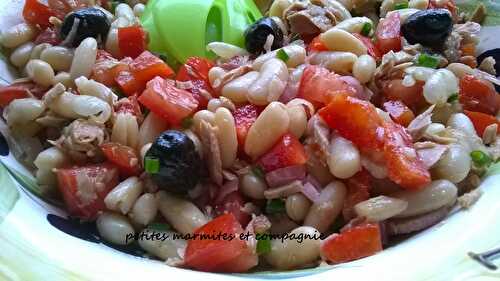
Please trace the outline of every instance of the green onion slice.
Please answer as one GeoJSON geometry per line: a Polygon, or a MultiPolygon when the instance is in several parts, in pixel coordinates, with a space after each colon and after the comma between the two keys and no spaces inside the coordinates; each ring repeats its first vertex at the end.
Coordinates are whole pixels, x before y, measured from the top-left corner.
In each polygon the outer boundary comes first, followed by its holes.
{"type": "Polygon", "coordinates": [[[284,49],[279,49],[276,54],[277,58],[285,62],[287,62],[289,58],[289,56],[284,49]]]}
{"type": "Polygon", "coordinates": [[[270,237],[266,235],[265,239],[259,240],[258,239],[256,248],[257,254],[265,254],[270,252],[271,250],[271,242],[270,237]]]}
{"type": "Polygon", "coordinates": [[[285,203],[283,200],[279,199],[273,199],[268,201],[267,202],[266,209],[266,213],[268,214],[272,214],[283,213],[285,210],[285,203]]]}
{"type": "Polygon", "coordinates": [[[492,159],[485,153],[481,151],[477,150],[470,152],[470,155],[472,159],[472,160],[476,165],[480,166],[484,166],[489,165],[492,161],[492,159]]]}
{"type": "Polygon", "coordinates": [[[151,157],[146,157],[145,160],[145,169],[147,173],[151,174],[155,174],[159,172],[160,164],[159,159],[151,157]]]}
{"type": "Polygon", "coordinates": [[[371,32],[372,28],[372,24],[368,22],[364,23],[364,24],[362,28],[361,33],[364,36],[369,36],[371,32]]]}
{"type": "Polygon", "coordinates": [[[399,3],[395,4],[394,10],[395,8],[395,10],[406,9],[410,6],[409,5],[407,2],[402,2],[404,3],[399,3]]]}
{"type": "Polygon", "coordinates": [[[425,54],[420,54],[417,58],[417,65],[420,66],[432,68],[437,68],[439,64],[439,59],[436,57],[431,55],[425,54]]]}

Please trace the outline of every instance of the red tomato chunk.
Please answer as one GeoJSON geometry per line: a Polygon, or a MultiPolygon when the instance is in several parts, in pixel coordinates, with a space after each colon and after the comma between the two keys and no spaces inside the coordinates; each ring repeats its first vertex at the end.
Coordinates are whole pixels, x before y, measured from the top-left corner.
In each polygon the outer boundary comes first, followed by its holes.
{"type": "Polygon", "coordinates": [[[258,160],[258,164],[263,168],[265,172],[270,172],[277,169],[295,165],[301,165],[306,163],[307,159],[303,145],[300,142],[293,134],[287,133],[273,146],[273,148],[265,154],[258,160]]]}

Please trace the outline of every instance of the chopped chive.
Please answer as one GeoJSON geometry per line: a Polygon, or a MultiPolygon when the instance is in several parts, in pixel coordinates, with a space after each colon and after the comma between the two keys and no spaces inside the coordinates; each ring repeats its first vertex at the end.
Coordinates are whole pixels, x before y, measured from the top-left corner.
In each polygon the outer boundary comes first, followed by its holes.
{"type": "Polygon", "coordinates": [[[182,128],[187,129],[188,129],[192,126],[193,122],[193,118],[191,117],[187,117],[183,119],[182,118],[181,124],[182,128]]]}
{"type": "Polygon", "coordinates": [[[276,54],[277,58],[285,62],[287,62],[289,58],[289,56],[284,49],[279,49],[276,54]]]}
{"type": "Polygon", "coordinates": [[[159,172],[160,165],[159,160],[159,159],[151,157],[146,157],[145,160],[145,169],[147,173],[151,174],[155,174],[159,172]]]}
{"type": "Polygon", "coordinates": [[[420,66],[432,68],[437,68],[439,64],[439,60],[437,57],[430,55],[424,54],[420,54],[417,58],[417,65],[420,66]]]}
{"type": "Polygon", "coordinates": [[[448,103],[452,103],[458,100],[459,96],[458,97],[458,93],[454,93],[456,94],[453,94],[449,97],[447,101],[448,103]]]}
{"type": "Polygon", "coordinates": [[[269,214],[283,213],[285,210],[285,203],[283,200],[279,199],[271,199],[273,200],[268,200],[266,206],[266,213],[269,214]]]}
{"type": "Polygon", "coordinates": [[[257,254],[265,254],[270,252],[271,250],[271,241],[269,236],[267,235],[266,235],[265,239],[259,240],[258,239],[256,248],[257,254]]]}
{"type": "Polygon", "coordinates": [[[365,36],[369,36],[371,32],[372,28],[372,24],[368,22],[367,22],[365,23],[364,24],[362,28],[361,33],[361,34],[365,36]]]}
{"type": "Polygon", "coordinates": [[[252,166],[251,169],[252,173],[256,176],[262,179],[265,178],[265,174],[263,170],[260,166],[256,165],[254,166],[252,166]]]}
{"type": "Polygon", "coordinates": [[[169,224],[165,223],[151,223],[146,227],[149,229],[161,231],[164,231],[171,230],[171,228],[169,224]]]}
{"type": "Polygon", "coordinates": [[[394,10],[395,8],[395,10],[406,9],[410,6],[409,5],[407,2],[402,2],[404,3],[399,3],[395,4],[394,10]]]}
{"type": "Polygon", "coordinates": [[[470,152],[470,154],[472,161],[478,166],[485,166],[489,165],[492,161],[492,160],[488,155],[481,151],[477,150],[470,152]]]}

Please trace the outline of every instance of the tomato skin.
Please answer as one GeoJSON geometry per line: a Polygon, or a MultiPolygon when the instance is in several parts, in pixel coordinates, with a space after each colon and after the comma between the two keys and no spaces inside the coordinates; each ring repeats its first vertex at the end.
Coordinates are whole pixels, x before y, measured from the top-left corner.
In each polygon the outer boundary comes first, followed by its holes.
{"type": "Polygon", "coordinates": [[[208,77],[208,73],[210,69],[214,66],[212,62],[206,58],[196,57],[191,57],[187,59],[185,64],[180,67],[175,80],[182,81],[191,81],[194,88],[188,89],[199,102],[199,106],[198,111],[207,107],[208,101],[207,97],[201,91],[205,91],[213,96],[214,92],[210,84],[208,77]]]}
{"type": "Polygon", "coordinates": [[[497,98],[497,94],[493,86],[488,82],[477,78],[471,75],[467,75],[460,79],[459,85],[460,87],[459,98],[459,102],[463,105],[464,109],[471,111],[475,111],[485,113],[485,114],[496,115],[500,105],[497,98]]]}
{"type": "Polygon", "coordinates": [[[309,65],[304,70],[300,82],[298,90],[298,97],[305,99],[316,105],[327,104],[331,96],[337,93],[346,93],[352,95],[356,95],[356,90],[345,81],[339,78],[342,77],[334,73],[323,67],[315,65],[309,65]]]}
{"type": "Polygon", "coordinates": [[[142,169],[141,168],[139,158],[136,152],[133,148],[123,145],[119,143],[108,142],[101,145],[100,147],[104,155],[109,161],[117,166],[122,176],[126,177],[139,175],[142,169]]]}
{"type": "Polygon", "coordinates": [[[366,170],[362,170],[347,180],[346,184],[347,186],[347,192],[342,212],[345,221],[348,221],[356,217],[356,214],[354,210],[354,207],[356,204],[369,199],[370,198],[371,182],[371,176],[366,170]]]}
{"type": "Polygon", "coordinates": [[[348,262],[372,255],[378,252],[382,251],[382,244],[379,224],[369,223],[365,223],[351,228],[339,234],[335,233],[331,235],[321,242],[320,247],[321,256],[327,261],[334,264],[348,262]]]}
{"type": "Polygon", "coordinates": [[[49,21],[50,16],[56,16],[48,6],[43,4],[37,0],[26,0],[24,5],[23,12],[23,17],[26,22],[35,25],[39,25],[43,28],[49,27],[51,25],[49,21]]]}
{"type": "Polygon", "coordinates": [[[251,215],[248,213],[243,211],[242,209],[245,203],[241,194],[237,190],[225,196],[221,203],[215,206],[215,210],[217,214],[230,213],[234,215],[237,220],[242,226],[246,226],[251,219],[251,215]]]}
{"type": "Polygon", "coordinates": [[[62,42],[58,35],[57,30],[53,27],[48,27],[37,36],[34,42],[35,46],[36,45],[44,43],[48,43],[54,46],[58,45],[62,42]]]}
{"type": "Polygon", "coordinates": [[[195,239],[189,240],[186,248],[184,261],[186,266],[197,270],[211,272],[244,272],[257,264],[256,255],[250,251],[244,240],[239,239],[239,234],[243,232],[243,229],[232,213],[219,216],[197,229],[194,233],[199,235],[204,234],[213,235],[226,234],[228,239],[195,239]],[[253,260],[253,263],[242,263],[242,260],[253,260]],[[229,240],[229,235],[231,235],[232,240],[229,240]]]}
{"type": "Polygon", "coordinates": [[[73,216],[86,220],[94,220],[97,216],[99,212],[105,210],[104,198],[118,183],[118,169],[113,165],[109,163],[103,163],[99,164],[93,164],[85,166],[60,169],[57,170],[58,183],[58,187],[62,194],[69,213],[73,216]],[[78,180],[80,178],[89,178],[90,185],[83,190],[78,187],[78,180]],[[92,194],[82,198],[81,193],[90,193],[92,194]]]}
{"type": "Polygon", "coordinates": [[[397,123],[405,127],[407,127],[411,121],[415,118],[414,114],[403,102],[399,101],[395,100],[397,101],[388,101],[383,104],[383,108],[387,111],[392,119],[397,123]]]}
{"type": "Polygon", "coordinates": [[[423,95],[423,87],[425,83],[421,81],[417,81],[413,86],[409,87],[403,86],[403,79],[395,79],[386,82],[382,84],[382,89],[384,97],[389,100],[401,101],[408,107],[413,111],[418,111],[427,104],[423,95]]]}
{"type": "Polygon", "coordinates": [[[464,114],[467,115],[472,122],[477,133],[480,138],[481,136],[482,138],[485,128],[492,124],[498,124],[497,134],[498,133],[500,133],[500,123],[496,118],[496,117],[491,115],[480,112],[475,112],[467,110],[464,110],[464,114]]]}
{"type": "Polygon", "coordinates": [[[392,51],[396,52],[401,50],[401,38],[400,34],[401,30],[400,16],[398,12],[389,13],[387,17],[381,20],[377,27],[376,34],[376,45],[383,55],[385,54],[392,50],[392,51]]]}
{"type": "Polygon", "coordinates": [[[160,77],[157,77],[147,83],[147,88],[138,99],[140,103],[153,112],[169,122],[172,125],[179,125],[184,118],[192,114],[198,106],[198,102],[190,92],[177,88],[160,77]]]}
{"type": "Polygon", "coordinates": [[[311,41],[307,47],[307,49],[308,53],[324,51],[328,51],[329,50],[324,43],[320,40],[320,36],[318,35],[311,41]]]}
{"type": "Polygon", "coordinates": [[[281,138],[271,149],[271,150],[264,154],[257,162],[264,170],[265,172],[269,172],[273,171],[277,169],[295,165],[301,165],[306,163],[307,159],[303,145],[300,142],[295,136],[289,133],[287,133],[281,137],[281,138]]]}
{"type": "Polygon", "coordinates": [[[154,55],[148,51],[145,51],[137,57],[134,60],[130,65],[130,70],[134,77],[136,79],[140,82],[145,84],[152,79],[157,76],[164,78],[168,78],[174,74],[173,70],[164,62],[159,58],[154,55]]]}
{"type": "Polygon", "coordinates": [[[373,42],[371,38],[367,37],[357,33],[354,33],[352,34],[360,40],[361,40],[367,49],[367,51],[368,55],[372,56],[376,61],[381,61],[382,57],[381,51],[378,48],[373,42]]]}
{"type": "Polygon", "coordinates": [[[8,86],[0,88],[0,107],[4,108],[10,104],[13,100],[18,99],[27,98],[31,97],[29,93],[29,91],[26,87],[13,84],[13,85],[8,86]]]}
{"type": "Polygon", "coordinates": [[[118,28],[118,43],[121,56],[135,58],[137,57],[146,50],[146,34],[143,29],[139,26],[133,26],[129,27],[118,28]]]}
{"type": "Polygon", "coordinates": [[[244,105],[237,108],[233,113],[233,115],[235,120],[236,132],[240,151],[243,151],[246,137],[250,128],[253,124],[257,118],[261,111],[261,110],[258,106],[251,104],[247,104],[249,105],[244,105]]]}

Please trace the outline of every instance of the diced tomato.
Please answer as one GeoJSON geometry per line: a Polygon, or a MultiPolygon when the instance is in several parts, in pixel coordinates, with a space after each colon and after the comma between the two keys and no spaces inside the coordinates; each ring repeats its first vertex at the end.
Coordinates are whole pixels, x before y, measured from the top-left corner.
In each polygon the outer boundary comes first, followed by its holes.
{"type": "Polygon", "coordinates": [[[459,100],[465,110],[481,112],[492,115],[496,115],[500,105],[497,98],[497,94],[492,84],[491,83],[477,78],[471,75],[467,75],[460,79],[459,87],[460,86],[459,100]]]}
{"type": "Polygon", "coordinates": [[[49,19],[50,17],[55,15],[48,6],[43,4],[37,0],[26,0],[24,5],[23,12],[23,17],[26,22],[35,25],[39,25],[44,28],[50,26],[49,19]]]}
{"type": "Polygon", "coordinates": [[[482,137],[483,133],[486,128],[487,127],[492,124],[498,124],[497,134],[498,133],[500,133],[500,123],[495,116],[494,116],[480,112],[476,112],[465,110],[464,111],[464,112],[469,118],[471,120],[478,135],[478,136],[482,137]]]}
{"type": "Polygon", "coordinates": [[[337,93],[344,93],[352,95],[356,95],[356,90],[345,81],[339,78],[342,77],[334,73],[323,67],[315,65],[309,65],[304,70],[300,82],[298,90],[298,97],[305,99],[317,105],[327,103],[331,96],[337,93]]]}
{"type": "Polygon", "coordinates": [[[192,114],[198,106],[198,102],[190,92],[177,88],[160,77],[155,77],[154,79],[147,83],[147,88],[137,100],[147,108],[173,125],[179,125],[183,119],[192,114]]]}
{"type": "Polygon", "coordinates": [[[29,91],[26,87],[21,85],[22,86],[16,85],[14,85],[16,84],[4,87],[0,87],[0,107],[4,108],[10,104],[13,100],[18,99],[27,98],[31,97],[29,91]]]}
{"type": "Polygon", "coordinates": [[[342,212],[344,218],[346,222],[356,217],[356,214],[354,210],[355,205],[370,198],[371,180],[371,176],[366,170],[362,170],[347,180],[347,192],[342,212]]]}
{"type": "Polygon", "coordinates": [[[377,27],[376,34],[376,45],[383,55],[391,50],[396,52],[401,50],[401,38],[400,33],[401,29],[400,16],[397,12],[387,14],[389,15],[385,18],[381,20],[377,27]]]}
{"type": "Polygon", "coordinates": [[[96,218],[99,212],[105,210],[104,198],[118,183],[118,169],[113,165],[109,163],[103,163],[99,164],[95,164],[79,167],[57,169],[58,187],[62,194],[69,213],[74,216],[87,220],[92,220],[96,218]]]}
{"type": "Polygon", "coordinates": [[[257,118],[261,110],[257,106],[252,104],[247,104],[249,105],[244,105],[237,108],[233,113],[235,121],[236,130],[238,142],[240,149],[243,150],[247,134],[250,128],[253,124],[257,118]]]}
{"type": "Polygon", "coordinates": [[[141,82],[136,79],[135,78],[130,71],[122,71],[116,76],[115,80],[118,85],[125,95],[129,96],[142,92],[144,89],[145,84],[141,82]]]}
{"type": "Polygon", "coordinates": [[[359,148],[363,150],[381,150],[383,146],[384,136],[384,122],[378,114],[374,106],[369,102],[345,95],[338,94],[332,97],[331,102],[318,112],[323,119],[331,128],[335,129],[344,137],[350,140],[359,148]]]}
{"type": "Polygon", "coordinates": [[[138,122],[142,122],[143,118],[142,111],[141,113],[141,108],[137,100],[137,95],[133,95],[126,98],[122,98],[114,105],[115,113],[128,113],[133,115],[137,117],[138,122]]]}
{"type": "Polygon", "coordinates": [[[321,242],[320,247],[321,256],[327,261],[336,264],[356,260],[365,257],[373,255],[378,252],[382,251],[382,244],[379,224],[369,223],[359,225],[355,226],[339,234],[335,233],[331,235],[321,242]]]}
{"type": "Polygon", "coordinates": [[[37,36],[34,42],[35,45],[46,43],[50,44],[54,46],[61,44],[61,40],[57,31],[54,27],[48,27],[37,36]]]}
{"type": "Polygon", "coordinates": [[[368,55],[372,56],[376,61],[381,61],[382,57],[381,51],[378,48],[373,42],[371,38],[367,37],[357,33],[353,33],[353,35],[359,39],[360,39],[367,49],[367,51],[368,55]]]}
{"type": "Polygon", "coordinates": [[[288,133],[283,135],[279,141],[266,153],[258,160],[258,164],[267,172],[270,172],[277,169],[295,165],[301,165],[306,163],[307,159],[303,145],[300,142],[293,134],[288,133]]]}
{"type": "Polygon", "coordinates": [[[468,44],[463,44],[460,49],[462,52],[462,56],[475,56],[476,54],[476,44],[474,43],[466,43],[468,44]]]}
{"type": "Polygon", "coordinates": [[[101,145],[100,147],[103,152],[105,157],[112,163],[116,165],[120,169],[120,174],[126,177],[140,175],[141,169],[139,158],[135,150],[128,146],[123,145],[119,143],[108,142],[101,145]]]}
{"type": "Polygon", "coordinates": [[[329,50],[326,46],[320,39],[319,35],[318,35],[310,42],[307,48],[308,53],[314,52],[327,51],[329,50]]]}
{"type": "Polygon", "coordinates": [[[426,184],[430,183],[431,179],[429,172],[423,163],[418,157],[416,151],[413,146],[413,142],[411,137],[401,125],[391,122],[385,122],[385,135],[384,156],[388,171],[388,175],[390,179],[405,189],[414,190],[422,189],[426,184]]]}
{"type": "Polygon", "coordinates": [[[251,251],[244,240],[239,239],[239,235],[244,231],[232,213],[219,216],[196,230],[193,234],[202,235],[226,235],[227,239],[201,239],[201,238],[189,240],[187,246],[185,253],[185,262],[186,266],[202,271],[215,272],[244,272],[258,264],[258,260],[257,255],[251,251]]]}
{"type": "Polygon", "coordinates": [[[135,58],[137,57],[146,50],[146,34],[143,29],[139,26],[132,26],[128,27],[118,28],[118,44],[121,55],[125,57],[130,57],[135,58]]]}
{"type": "Polygon", "coordinates": [[[103,50],[98,50],[97,53],[96,62],[93,67],[91,75],[91,79],[101,83],[109,87],[114,87],[117,83],[115,80],[118,76],[120,72],[124,71],[128,71],[129,68],[128,65],[132,60],[129,58],[124,59],[120,62],[116,59],[112,57],[112,55],[103,50]]]}
{"type": "Polygon", "coordinates": [[[394,101],[388,101],[383,104],[384,109],[388,112],[391,118],[397,123],[405,127],[407,127],[411,121],[415,118],[414,114],[403,102],[396,100],[394,101]]]}
{"type": "Polygon", "coordinates": [[[418,81],[412,86],[408,87],[403,84],[402,79],[393,79],[395,80],[390,80],[382,84],[382,91],[385,98],[389,100],[401,101],[408,107],[413,111],[418,111],[427,104],[423,95],[423,90],[424,82],[418,81]]]}
{"type": "Polygon", "coordinates": [[[192,88],[188,89],[199,102],[199,110],[206,108],[208,101],[207,95],[202,92],[205,91],[213,96],[214,92],[211,86],[208,78],[208,74],[209,70],[213,67],[213,63],[209,60],[205,58],[197,57],[191,57],[187,59],[185,64],[180,67],[175,80],[182,81],[189,81],[193,84],[192,88]]]}
{"type": "Polygon", "coordinates": [[[221,203],[215,206],[215,210],[217,214],[232,213],[238,221],[243,227],[247,225],[251,218],[251,215],[243,210],[244,205],[245,203],[241,194],[237,190],[225,196],[221,203]]]}
{"type": "Polygon", "coordinates": [[[139,81],[143,83],[146,83],[152,79],[157,76],[164,78],[168,78],[174,74],[173,70],[163,61],[148,51],[145,51],[137,57],[130,65],[130,70],[134,77],[139,81]]]}

